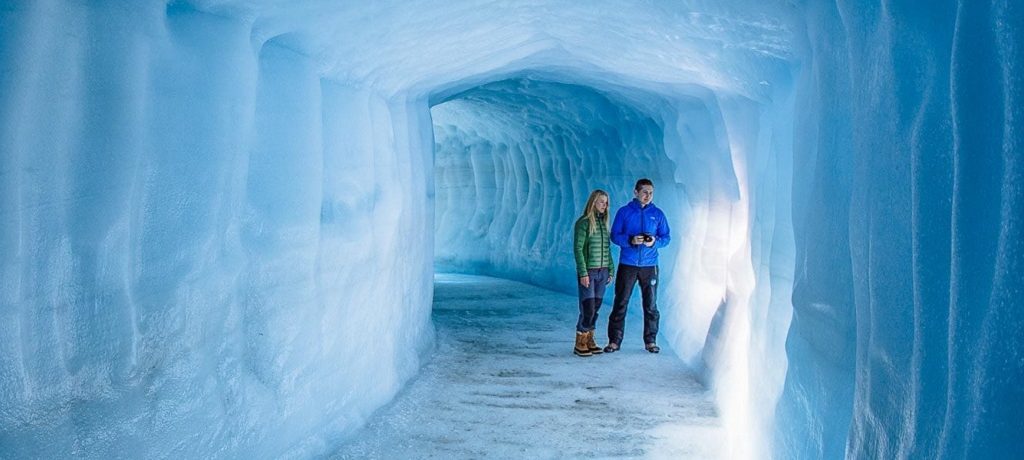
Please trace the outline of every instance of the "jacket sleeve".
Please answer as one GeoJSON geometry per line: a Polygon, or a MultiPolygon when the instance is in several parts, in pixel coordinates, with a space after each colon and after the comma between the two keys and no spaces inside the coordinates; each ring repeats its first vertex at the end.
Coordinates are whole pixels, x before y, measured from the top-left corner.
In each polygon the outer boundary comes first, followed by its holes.
{"type": "Polygon", "coordinates": [[[670,228],[668,224],[667,219],[663,213],[664,212],[659,212],[660,216],[656,233],[655,248],[662,248],[668,245],[671,241],[670,228]]]}
{"type": "Polygon", "coordinates": [[[613,222],[610,234],[611,241],[615,244],[621,247],[629,247],[629,236],[625,233],[626,231],[625,226],[626,220],[623,215],[626,211],[621,209],[616,212],[613,222]]]}
{"type": "Polygon", "coordinates": [[[579,219],[574,226],[574,239],[573,248],[577,274],[579,278],[587,275],[587,270],[586,257],[584,248],[587,237],[587,223],[585,219],[579,219]]]}

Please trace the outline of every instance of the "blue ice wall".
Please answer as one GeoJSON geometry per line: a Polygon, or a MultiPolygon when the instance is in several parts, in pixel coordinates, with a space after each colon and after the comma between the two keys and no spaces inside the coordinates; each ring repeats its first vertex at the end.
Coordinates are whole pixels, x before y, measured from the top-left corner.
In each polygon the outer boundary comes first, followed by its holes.
{"type": "Polygon", "coordinates": [[[791,365],[778,415],[777,457],[791,458],[1010,458],[1022,449],[1017,415],[1024,407],[1024,359],[1024,319],[1021,314],[1024,196],[1021,148],[1021,43],[1024,19],[1019,2],[945,2],[925,7],[915,2],[808,4],[807,39],[812,64],[803,76],[801,103],[808,115],[797,124],[797,158],[812,166],[795,197],[798,266],[793,301],[794,314],[787,349],[791,365]]]}
{"type": "Polygon", "coordinates": [[[429,323],[431,238],[409,230],[427,219],[428,157],[397,156],[430,135],[400,136],[410,125],[429,132],[428,112],[412,110],[400,99],[388,101],[370,91],[322,80],[313,61],[285,46],[287,39],[253,43],[250,23],[175,5],[48,1],[0,3],[0,255],[0,458],[47,458],[307,456],[329,450],[350,430],[393,395],[418,366],[419,353],[432,337],[429,323]],[[382,187],[386,182],[411,184],[410,188],[382,187]]]}

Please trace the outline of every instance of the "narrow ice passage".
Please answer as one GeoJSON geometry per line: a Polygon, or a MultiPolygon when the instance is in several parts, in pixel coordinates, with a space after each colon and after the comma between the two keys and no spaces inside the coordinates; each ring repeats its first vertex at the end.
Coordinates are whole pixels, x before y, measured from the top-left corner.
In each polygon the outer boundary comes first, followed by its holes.
{"type": "MultiPolygon", "coordinates": [[[[347,447],[399,458],[423,454],[390,451],[444,432],[429,416],[478,417],[466,456],[479,457],[487,433],[527,445],[540,458],[555,441],[578,448],[567,436],[545,443],[534,437],[591,428],[627,455],[671,455],[697,446],[686,439],[718,439],[728,459],[1017,459],[1024,448],[1024,101],[1024,0],[675,0],[671,1],[447,0],[0,0],[0,458],[322,458],[347,447]],[[572,293],[571,227],[591,189],[608,191],[612,210],[629,200],[639,177],[655,181],[655,202],[671,221],[672,244],[659,253],[660,345],[675,353],[642,354],[632,326],[626,352],[580,361],[567,354],[576,300],[557,296],[558,313],[521,299],[515,314],[432,306],[435,269],[501,277],[572,293]],[[469,376],[494,384],[494,395],[546,380],[567,385],[536,389],[543,410],[458,411],[467,402],[508,404],[505,398],[473,394],[458,381],[426,387],[472,350],[495,362],[469,376]],[[569,368],[588,376],[621,375],[618,398],[571,384],[569,368]],[[706,428],[684,414],[709,400],[718,414],[706,428]],[[508,352],[544,355],[518,358],[545,378],[498,374],[518,369],[508,352]],[[692,383],[682,367],[701,369],[710,397],[692,383]],[[526,332],[515,325],[535,316],[541,323],[526,332]],[[638,382],[651,362],[663,373],[638,382]],[[388,428],[406,418],[415,433],[388,428]],[[695,405],[651,405],[677,397],[695,405]],[[601,411],[623,415],[623,423],[601,419],[601,411]]],[[[441,284],[441,295],[469,295],[441,284]]]]}
{"type": "MultiPolygon", "coordinates": [[[[622,351],[580,359],[570,352],[577,311],[575,297],[508,280],[470,275],[438,274],[435,279],[433,318],[437,331],[437,346],[429,362],[394,402],[375,413],[362,430],[333,457],[341,459],[458,458],[716,458],[723,433],[711,396],[669,350],[654,356],[642,350],[640,317],[630,310],[622,351]]],[[[604,342],[608,304],[598,325],[598,340],[604,342]]]]}

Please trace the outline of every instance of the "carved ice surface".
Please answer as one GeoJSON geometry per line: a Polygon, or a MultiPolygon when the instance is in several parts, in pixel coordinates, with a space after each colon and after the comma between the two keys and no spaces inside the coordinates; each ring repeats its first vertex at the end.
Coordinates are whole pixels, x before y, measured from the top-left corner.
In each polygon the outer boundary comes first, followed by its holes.
{"type": "Polygon", "coordinates": [[[719,407],[729,458],[1001,458],[1022,450],[1018,415],[1024,408],[1024,226],[1021,112],[1024,14],[1021,2],[804,2],[751,0],[650,2],[463,1],[203,0],[0,0],[0,457],[307,457],[330,453],[401,389],[432,350],[431,299],[434,268],[496,275],[562,290],[572,290],[571,225],[593,187],[610,191],[613,209],[629,201],[634,180],[651,177],[675,237],[661,258],[662,337],[688,366],[704,374],[719,407]]]}

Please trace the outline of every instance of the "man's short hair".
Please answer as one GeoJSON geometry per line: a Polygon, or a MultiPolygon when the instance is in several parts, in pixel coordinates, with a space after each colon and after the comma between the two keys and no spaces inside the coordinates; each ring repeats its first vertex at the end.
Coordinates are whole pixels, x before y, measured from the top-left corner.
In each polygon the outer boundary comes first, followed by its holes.
{"type": "Polygon", "coordinates": [[[645,178],[641,178],[636,182],[634,190],[637,191],[641,190],[641,189],[644,185],[648,185],[652,187],[653,189],[653,182],[649,179],[645,178]]]}

